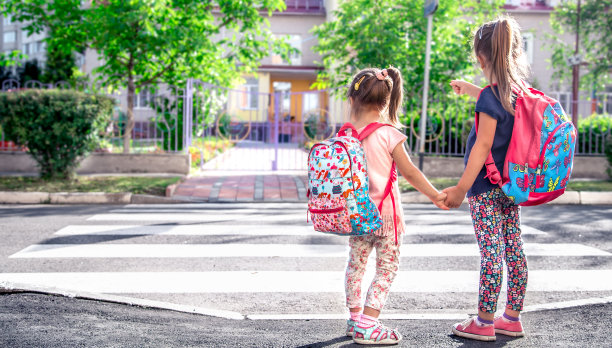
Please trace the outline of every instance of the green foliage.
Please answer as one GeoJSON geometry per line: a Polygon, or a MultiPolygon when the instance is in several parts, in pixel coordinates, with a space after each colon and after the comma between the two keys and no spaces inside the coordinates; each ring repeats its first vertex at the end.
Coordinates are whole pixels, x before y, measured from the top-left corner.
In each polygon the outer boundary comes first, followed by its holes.
{"type": "Polygon", "coordinates": [[[50,90],[28,90],[24,91],[0,93],[0,122],[7,138],[13,140],[17,145],[27,146],[27,151],[38,164],[41,177],[45,179],[70,177],[82,156],[95,149],[100,135],[109,121],[114,101],[108,97],[86,94],[74,91],[50,90]]]}
{"type": "Polygon", "coordinates": [[[19,61],[27,57],[20,52],[22,51],[18,51],[16,50],[14,51],[8,52],[4,52],[0,53],[0,67],[9,67],[17,65],[19,61]]]}
{"type": "MultiPolygon", "coordinates": [[[[579,54],[581,54],[587,69],[581,68],[580,84],[582,89],[589,90],[593,89],[601,91],[605,89],[605,85],[610,82],[609,63],[612,58],[612,17],[610,13],[612,6],[612,0],[581,0],[579,35],[579,54]]],[[[554,72],[553,77],[561,84],[570,83],[572,74],[572,67],[568,65],[567,59],[575,54],[575,39],[577,19],[577,1],[560,1],[551,14],[550,21],[554,34],[548,35],[548,39],[552,42],[551,46],[552,50],[551,61],[554,72]],[[566,42],[561,38],[571,33],[572,42],[566,42]]]]}
{"type": "Polygon", "coordinates": [[[94,71],[106,86],[117,88],[126,88],[128,93],[128,117],[124,143],[128,145],[133,123],[133,96],[142,89],[160,83],[180,85],[188,78],[194,78],[222,86],[229,86],[236,83],[243,73],[255,70],[261,59],[273,52],[281,54],[287,61],[292,49],[284,40],[274,38],[269,29],[269,21],[265,16],[285,9],[285,2],[281,0],[226,1],[176,0],[93,0],[90,6],[81,6],[81,0],[6,0],[0,5],[3,14],[10,14],[16,20],[27,23],[25,31],[39,33],[46,29],[52,34],[48,40],[48,47],[55,46],[67,53],[82,51],[86,46],[98,52],[101,63],[94,71]]]}
{"type": "MultiPolygon", "coordinates": [[[[341,2],[335,14],[336,19],[318,26],[313,31],[320,38],[315,50],[321,54],[326,69],[319,74],[316,86],[321,88],[330,87],[344,87],[350,82],[350,78],[362,68],[395,66],[400,69],[405,81],[406,106],[408,110],[420,108],[421,103],[426,45],[427,20],[423,15],[423,0],[355,0],[341,2]]],[[[472,33],[481,23],[494,19],[504,1],[470,1],[441,1],[438,11],[434,14],[431,50],[432,54],[430,78],[431,84],[431,95],[444,94],[450,90],[448,84],[451,79],[461,78],[469,80],[474,76],[475,68],[471,46],[472,33]]],[[[340,88],[339,93],[344,94],[346,89],[340,88]]]]}
{"type": "Polygon", "coordinates": [[[61,81],[70,82],[74,80],[75,71],[77,69],[75,62],[74,53],[70,51],[66,51],[61,48],[55,40],[50,40],[46,50],[46,59],[44,73],[41,80],[46,83],[56,83],[61,81]]]}

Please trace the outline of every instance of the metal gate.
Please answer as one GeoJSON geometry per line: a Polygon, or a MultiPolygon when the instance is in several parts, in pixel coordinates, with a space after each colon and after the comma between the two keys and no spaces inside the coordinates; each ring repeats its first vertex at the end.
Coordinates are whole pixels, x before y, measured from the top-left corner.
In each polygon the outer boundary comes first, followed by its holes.
{"type": "Polygon", "coordinates": [[[240,89],[229,89],[193,80],[188,80],[185,92],[186,104],[184,111],[186,142],[190,147],[199,149],[202,159],[201,168],[205,170],[254,171],[306,171],[307,151],[313,143],[332,136],[336,130],[338,124],[344,120],[346,107],[344,102],[329,95],[327,91],[314,91],[300,92],[278,91],[271,93],[262,93],[247,87],[240,89]]]}

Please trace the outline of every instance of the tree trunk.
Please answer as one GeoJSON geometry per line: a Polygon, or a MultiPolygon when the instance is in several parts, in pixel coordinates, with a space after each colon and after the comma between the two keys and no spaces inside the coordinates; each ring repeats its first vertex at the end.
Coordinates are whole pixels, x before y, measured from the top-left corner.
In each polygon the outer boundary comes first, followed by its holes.
{"type": "Polygon", "coordinates": [[[134,108],[135,88],[134,82],[131,76],[128,80],[128,85],[127,92],[128,90],[127,101],[127,119],[125,125],[124,134],[124,138],[123,151],[126,155],[130,152],[130,148],[131,134],[134,127],[134,116],[133,112],[134,108]]]}

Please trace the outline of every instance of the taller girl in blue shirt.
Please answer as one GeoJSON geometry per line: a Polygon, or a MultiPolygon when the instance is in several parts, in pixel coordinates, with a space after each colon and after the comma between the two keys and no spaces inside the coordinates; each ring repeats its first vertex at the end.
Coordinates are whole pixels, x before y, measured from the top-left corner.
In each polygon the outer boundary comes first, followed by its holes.
{"type": "Polygon", "coordinates": [[[530,95],[524,82],[529,70],[522,47],[522,37],[517,22],[508,16],[479,26],[473,41],[475,55],[485,76],[492,85],[483,89],[464,81],[452,81],[451,85],[457,94],[467,94],[477,98],[475,110],[479,118],[478,129],[472,129],[468,139],[465,160],[465,170],[457,186],[444,190],[448,195],[445,204],[451,208],[459,206],[467,194],[470,206],[471,216],[481,255],[478,316],[454,325],[451,331],[459,336],[486,341],[494,341],[496,333],[514,336],[524,336],[519,314],[523,307],[527,281],[527,266],[521,238],[519,207],[512,202],[497,185],[492,184],[486,176],[485,162],[490,151],[498,169],[502,169],[512,133],[514,121],[514,104],[516,96],[511,90],[520,88],[525,94],[530,95]],[[508,266],[507,302],[504,314],[494,319],[503,276],[503,258],[508,266]]]}

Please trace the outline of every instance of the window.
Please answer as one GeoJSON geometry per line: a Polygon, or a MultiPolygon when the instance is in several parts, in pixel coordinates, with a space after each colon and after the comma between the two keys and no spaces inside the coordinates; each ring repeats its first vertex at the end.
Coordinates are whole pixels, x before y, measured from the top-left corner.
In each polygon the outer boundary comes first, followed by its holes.
{"type": "Polygon", "coordinates": [[[3,38],[3,42],[6,43],[14,43],[16,40],[16,32],[14,31],[6,31],[8,32],[4,32],[3,38]]]}
{"type": "Polygon", "coordinates": [[[135,95],[134,107],[137,108],[150,108],[150,105],[152,100],[152,96],[149,90],[145,89],[143,89],[139,93],[135,95]]]}
{"type": "Polygon", "coordinates": [[[245,84],[240,89],[245,92],[241,93],[242,94],[240,105],[241,109],[258,109],[259,90],[258,79],[254,78],[247,78],[245,84]]]}
{"type": "Polygon", "coordinates": [[[3,19],[3,25],[12,25],[14,23],[11,17],[4,16],[3,19]]]}
{"type": "Polygon", "coordinates": [[[24,44],[23,43],[23,47],[22,50],[23,54],[28,55],[30,54],[30,44],[28,43],[24,44]]]}
{"type": "Polygon", "coordinates": [[[82,68],[85,63],[85,55],[77,52],[76,54],[75,52],[75,65],[80,69],[82,68]]]}
{"type": "Polygon", "coordinates": [[[526,55],[526,58],[529,64],[533,64],[533,48],[534,38],[533,33],[532,33],[527,32],[522,34],[523,40],[523,48],[526,55]]]}
{"type": "MultiPolygon", "coordinates": [[[[301,65],[301,48],[302,40],[300,35],[284,35],[285,39],[288,44],[293,48],[297,49],[299,51],[296,53],[292,53],[289,58],[290,58],[289,65],[301,65]]],[[[287,62],[283,61],[280,55],[273,54],[271,58],[272,58],[272,64],[287,64],[287,62]]]]}
{"type": "Polygon", "coordinates": [[[281,113],[289,113],[291,108],[291,94],[290,96],[291,88],[291,82],[273,82],[274,93],[278,93],[277,92],[281,94],[280,105],[281,109],[281,113]]]}
{"type": "Polygon", "coordinates": [[[318,112],[319,106],[319,96],[320,92],[315,92],[311,93],[305,93],[303,96],[303,113],[305,114],[312,111],[317,110],[314,112],[318,112]]]}

